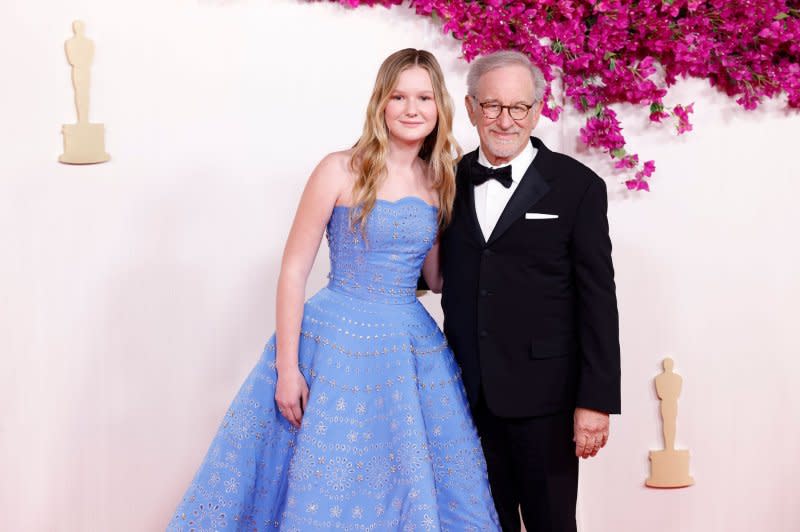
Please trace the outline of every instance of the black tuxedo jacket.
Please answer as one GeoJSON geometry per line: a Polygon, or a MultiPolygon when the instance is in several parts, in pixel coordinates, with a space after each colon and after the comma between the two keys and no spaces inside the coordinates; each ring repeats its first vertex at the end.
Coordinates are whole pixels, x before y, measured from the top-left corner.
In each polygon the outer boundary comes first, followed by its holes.
{"type": "Polygon", "coordinates": [[[538,138],[530,139],[539,151],[513,194],[489,238],[485,241],[476,217],[473,186],[469,174],[469,163],[477,158],[477,150],[466,155],[458,165],[453,221],[441,235],[444,331],[459,363],[470,403],[474,406],[483,392],[487,406],[496,416],[523,417],[550,414],[580,406],[610,413],[620,412],[620,373],[617,305],[607,217],[607,197],[605,183],[590,169],[570,157],[550,151],[538,138]],[[557,218],[535,218],[535,214],[556,214],[557,218]]]}

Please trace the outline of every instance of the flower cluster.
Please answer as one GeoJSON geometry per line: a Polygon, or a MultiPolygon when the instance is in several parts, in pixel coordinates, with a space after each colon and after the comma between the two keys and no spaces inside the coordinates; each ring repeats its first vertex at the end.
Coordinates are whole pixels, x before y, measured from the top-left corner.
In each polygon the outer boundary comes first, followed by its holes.
{"type": "MultiPolygon", "coordinates": [[[[443,30],[461,41],[465,60],[499,50],[512,49],[523,52],[542,69],[548,82],[560,77],[564,94],[554,95],[548,86],[543,114],[556,121],[567,102],[587,117],[580,138],[589,146],[603,150],[616,160],[615,167],[634,174],[626,183],[630,190],[650,190],[645,180],[656,169],[652,160],[640,165],[638,155],[628,153],[620,122],[610,105],[625,102],[648,107],[651,122],[673,121],[678,135],[691,130],[692,104],[668,106],[663,102],[668,89],[681,77],[703,77],[746,109],[754,109],[764,99],[786,94],[789,107],[800,108],[800,0],[579,0],[410,0],[409,6],[421,15],[434,17],[442,23],[443,30]]],[[[351,7],[362,5],[400,5],[403,0],[332,0],[351,7]]]]}

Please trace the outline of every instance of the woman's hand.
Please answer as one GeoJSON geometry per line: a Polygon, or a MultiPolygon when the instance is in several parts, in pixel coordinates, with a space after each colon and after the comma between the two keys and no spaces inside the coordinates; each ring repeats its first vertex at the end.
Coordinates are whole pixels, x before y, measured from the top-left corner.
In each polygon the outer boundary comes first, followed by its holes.
{"type": "Polygon", "coordinates": [[[309,390],[305,378],[296,366],[292,369],[284,371],[278,371],[278,381],[276,389],[275,398],[280,413],[296,428],[300,428],[304,411],[307,405],[309,390]]]}

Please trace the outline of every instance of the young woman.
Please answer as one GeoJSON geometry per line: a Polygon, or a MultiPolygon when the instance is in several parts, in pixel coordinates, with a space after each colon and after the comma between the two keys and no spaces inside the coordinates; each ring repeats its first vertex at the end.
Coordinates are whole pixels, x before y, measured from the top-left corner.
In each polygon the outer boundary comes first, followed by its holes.
{"type": "Polygon", "coordinates": [[[433,290],[440,288],[437,233],[449,221],[454,193],[454,158],[459,150],[451,135],[452,104],[438,63],[429,52],[407,48],[389,56],[379,69],[361,138],[351,150],[327,155],[308,179],[285,249],[278,283],[276,335],[268,341],[264,353],[231,405],[204,461],[170,523],[169,530],[351,530],[356,531],[499,530],[481,449],[469,412],[457,364],[435,322],[415,297],[420,270],[433,290]],[[330,249],[330,284],[303,304],[306,281],[325,231],[330,249]]]}

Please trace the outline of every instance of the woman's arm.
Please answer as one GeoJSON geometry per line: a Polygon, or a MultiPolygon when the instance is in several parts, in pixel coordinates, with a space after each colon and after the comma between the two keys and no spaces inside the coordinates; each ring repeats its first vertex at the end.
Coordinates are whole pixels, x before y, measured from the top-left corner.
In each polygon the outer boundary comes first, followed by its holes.
{"type": "Polygon", "coordinates": [[[278,376],[275,399],[281,414],[296,427],[300,426],[308,394],[308,387],[298,366],[298,354],[300,331],[305,299],[305,285],[318,251],[325,228],[340,195],[345,189],[348,176],[347,167],[348,155],[344,153],[335,153],[324,158],[310,176],[301,198],[284,250],[277,290],[276,317],[276,365],[278,376]]]}
{"type": "Polygon", "coordinates": [[[427,255],[423,263],[422,270],[422,275],[427,285],[432,292],[437,293],[441,293],[443,281],[440,264],[440,252],[439,239],[437,238],[427,255]]]}

